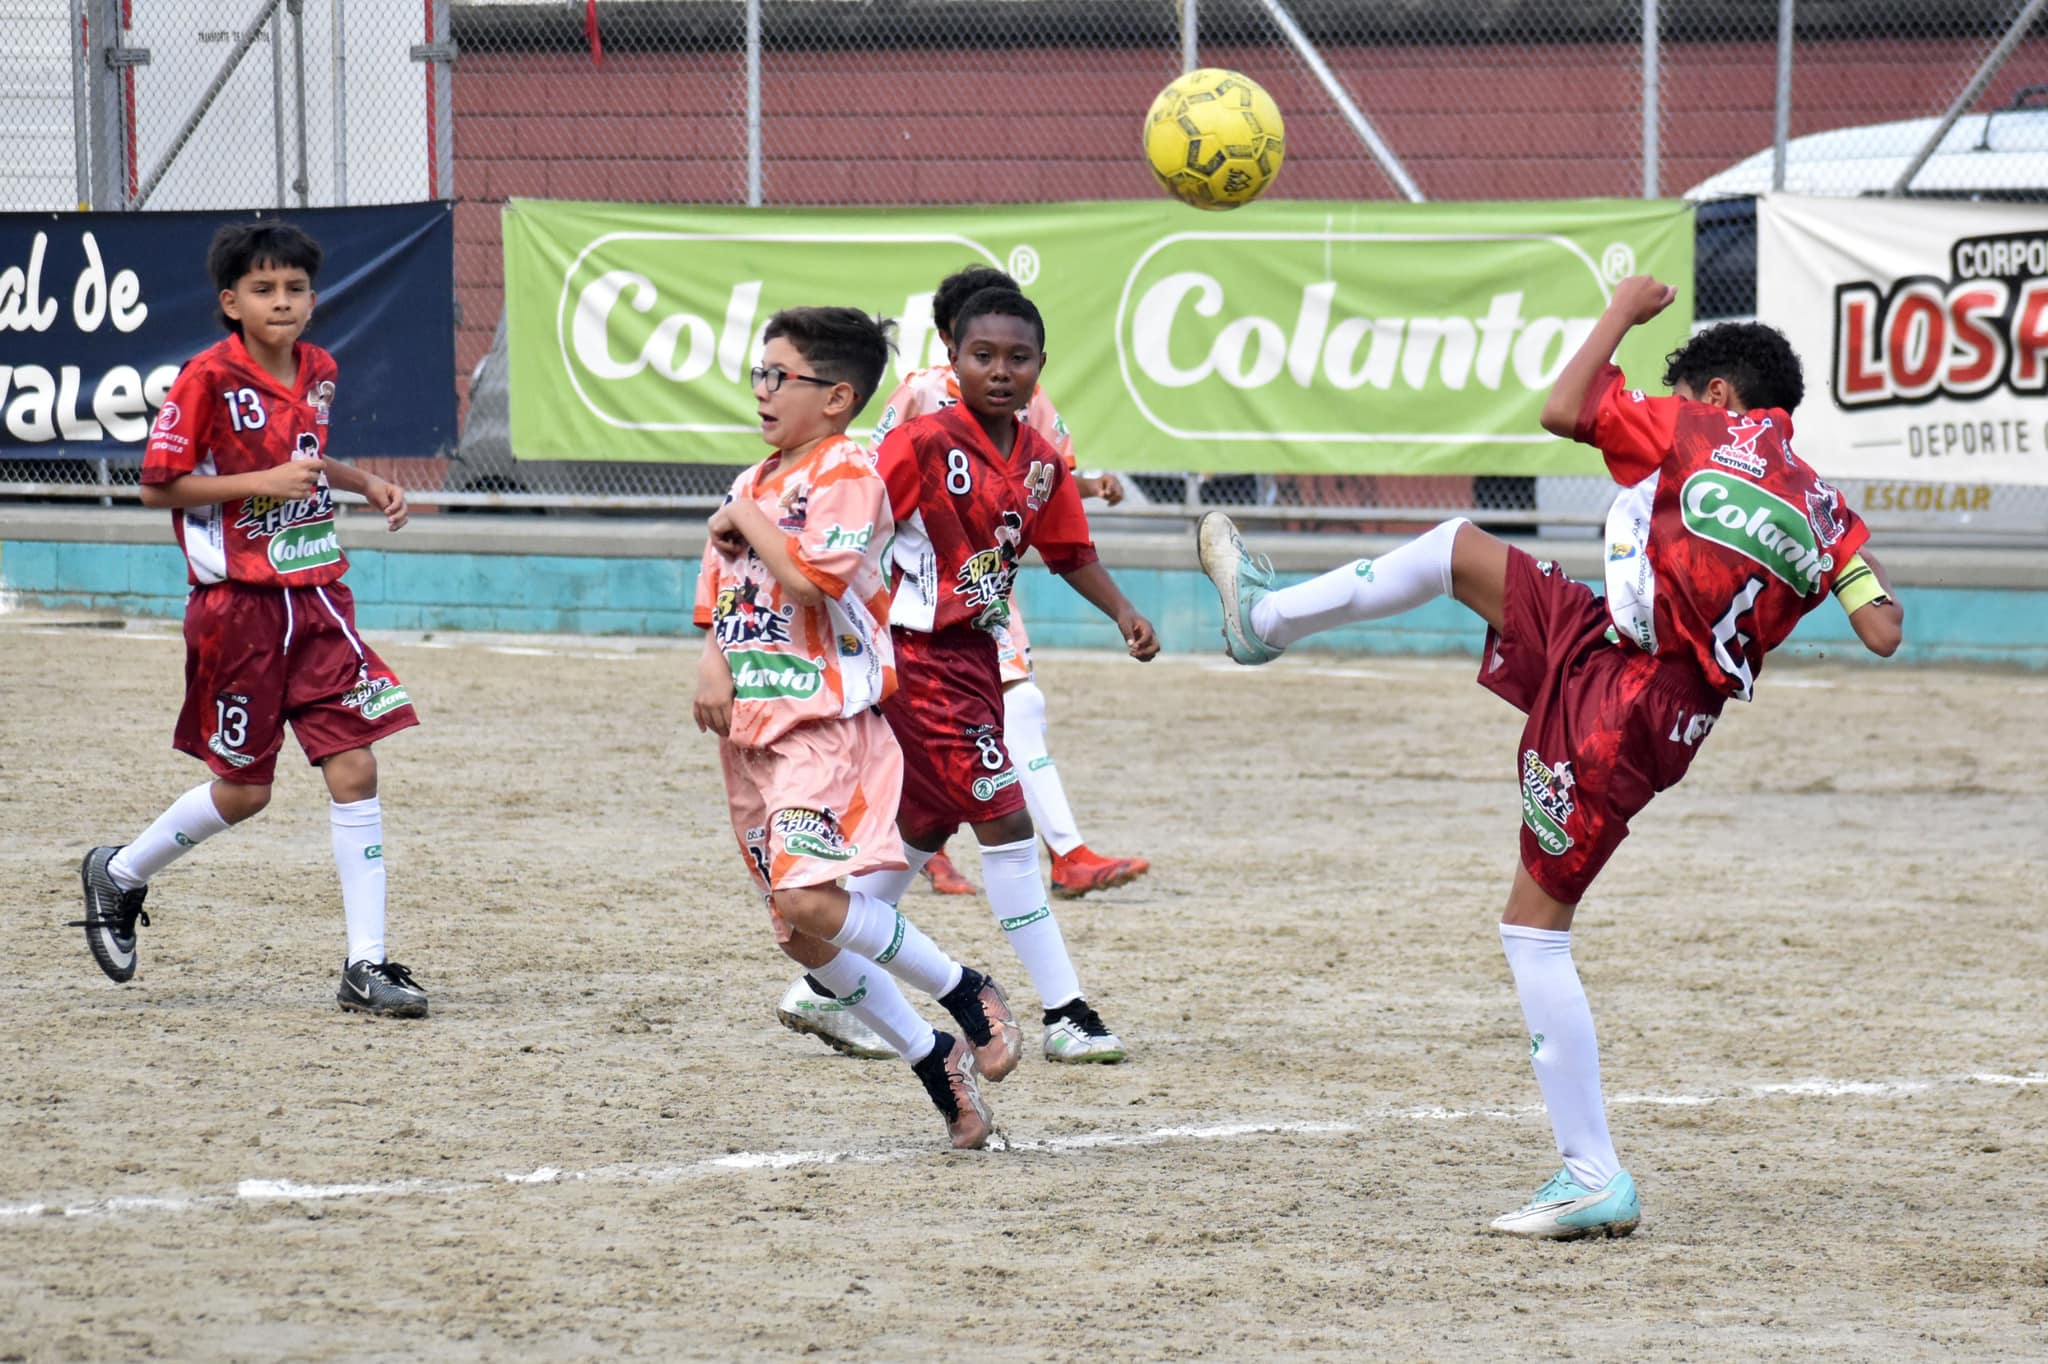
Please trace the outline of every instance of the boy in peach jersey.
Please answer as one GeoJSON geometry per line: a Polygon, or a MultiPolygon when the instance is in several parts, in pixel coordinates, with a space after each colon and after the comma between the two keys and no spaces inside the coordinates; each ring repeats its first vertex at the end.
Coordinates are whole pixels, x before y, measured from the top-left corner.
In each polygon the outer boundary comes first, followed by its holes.
{"type": "Polygon", "coordinates": [[[952,959],[886,901],[838,885],[849,874],[907,866],[895,823],[903,773],[901,752],[877,706],[896,689],[883,557],[892,530],[886,489],[868,453],[843,433],[882,379],[891,347],[888,324],[846,307],[779,311],[767,324],[762,362],[752,372],[763,438],[775,452],[739,476],[711,524],[693,615],[707,635],[693,710],[699,727],[717,734],[735,831],[783,951],[805,967],[820,998],[860,1019],[909,1063],[945,1119],[955,1148],[982,1147],[994,1128],[977,1080],[1001,1081],[1022,1055],[1019,1029],[996,982],[952,959]],[[892,975],[936,997],[966,1036],[935,1032],[907,1002],[892,975]]]}

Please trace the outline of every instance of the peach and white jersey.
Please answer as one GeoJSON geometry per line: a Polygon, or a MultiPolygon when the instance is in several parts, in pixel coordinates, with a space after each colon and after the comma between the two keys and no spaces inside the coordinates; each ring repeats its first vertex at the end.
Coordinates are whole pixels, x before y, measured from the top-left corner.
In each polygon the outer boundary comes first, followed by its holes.
{"type": "Polygon", "coordinates": [[[859,715],[891,694],[896,686],[894,656],[887,624],[889,593],[883,558],[892,530],[886,487],[868,451],[845,436],[827,437],[797,459],[780,451],[738,476],[727,500],[751,499],[785,536],[796,567],[823,591],[825,600],[814,606],[792,601],[768,567],[751,549],[734,557],[707,543],[695,599],[694,623],[712,632],[732,673],[735,688],[729,740],[742,747],[766,747],[800,724],[859,715]]]}
{"type": "MultiPolygon", "coordinates": [[[[954,368],[948,363],[912,371],[889,397],[871,438],[877,448],[891,429],[917,417],[957,404],[961,396],[954,368]]],[[[1043,436],[1072,471],[1077,466],[1070,432],[1041,386],[1036,386],[1023,416],[1025,424],[1043,436]]]]}

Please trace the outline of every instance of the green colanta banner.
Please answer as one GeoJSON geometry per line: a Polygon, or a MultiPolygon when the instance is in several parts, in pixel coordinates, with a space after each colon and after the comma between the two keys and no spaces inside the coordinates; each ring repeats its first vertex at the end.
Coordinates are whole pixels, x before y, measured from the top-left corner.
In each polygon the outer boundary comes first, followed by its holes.
{"type": "Polygon", "coordinates": [[[1169,201],[947,209],[753,210],[512,200],[504,215],[513,448],[518,458],[748,463],[761,453],[748,377],[767,317],[785,306],[851,304],[899,320],[901,350],[889,380],[946,357],[931,322],[930,293],[944,275],[970,264],[993,264],[1012,273],[1045,314],[1049,360],[1042,382],[1071,428],[1082,464],[1124,470],[1329,473],[1599,473],[1597,454],[1541,432],[1538,417],[1550,384],[1603,309],[1615,280],[1644,271],[1680,285],[1681,303],[1630,336],[1617,359],[1638,386],[1655,387],[1665,355],[1688,334],[1692,215],[1683,202],[1623,200],[1408,205],[1285,201],[1251,206],[1220,223],[1169,201]]]}

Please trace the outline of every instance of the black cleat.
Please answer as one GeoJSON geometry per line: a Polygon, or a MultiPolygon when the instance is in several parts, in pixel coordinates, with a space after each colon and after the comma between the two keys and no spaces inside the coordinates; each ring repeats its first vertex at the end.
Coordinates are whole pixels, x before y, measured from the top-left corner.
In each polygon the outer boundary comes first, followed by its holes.
{"type": "Polygon", "coordinates": [[[376,963],[361,961],[347,964],[336,996],[341,1009],[384,1017],[415,1018],[428,1016],[428,994],[414,981],[407,967],[395,962],[376,963]]]}
{"type": "Polygon", "coordinates": [[[121,849],[117,847],[95,847],[87,853],[80,866],[86,917],[65,926],[84,928],[88,945],[97,964],[114,982],[125,983],[134,977],[138,961],[136,925],[149,925],[150,919],[142,907],[147,894],[147,885],[124,891],[117,886],[107,869],[112,859],[121,849]]]}

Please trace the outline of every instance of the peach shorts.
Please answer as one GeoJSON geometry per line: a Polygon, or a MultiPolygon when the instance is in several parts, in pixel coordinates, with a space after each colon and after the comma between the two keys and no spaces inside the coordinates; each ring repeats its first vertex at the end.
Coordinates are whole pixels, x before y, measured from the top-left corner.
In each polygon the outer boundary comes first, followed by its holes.
{"type": "MultiPolygon", "coordinates": [[[[764,899],[775,890],[830,884],[847,875],[908,865],[895,823],[902,782],[902,754],[886,721],[872,709],[852,718],[801,724],[762,748],[743,748],[724,741],[719,748],[734,828],[746,863],[764,899]]],[[[778,942],[789,942],[793,932],[769,903],[769,911],[778,942]]]]}

